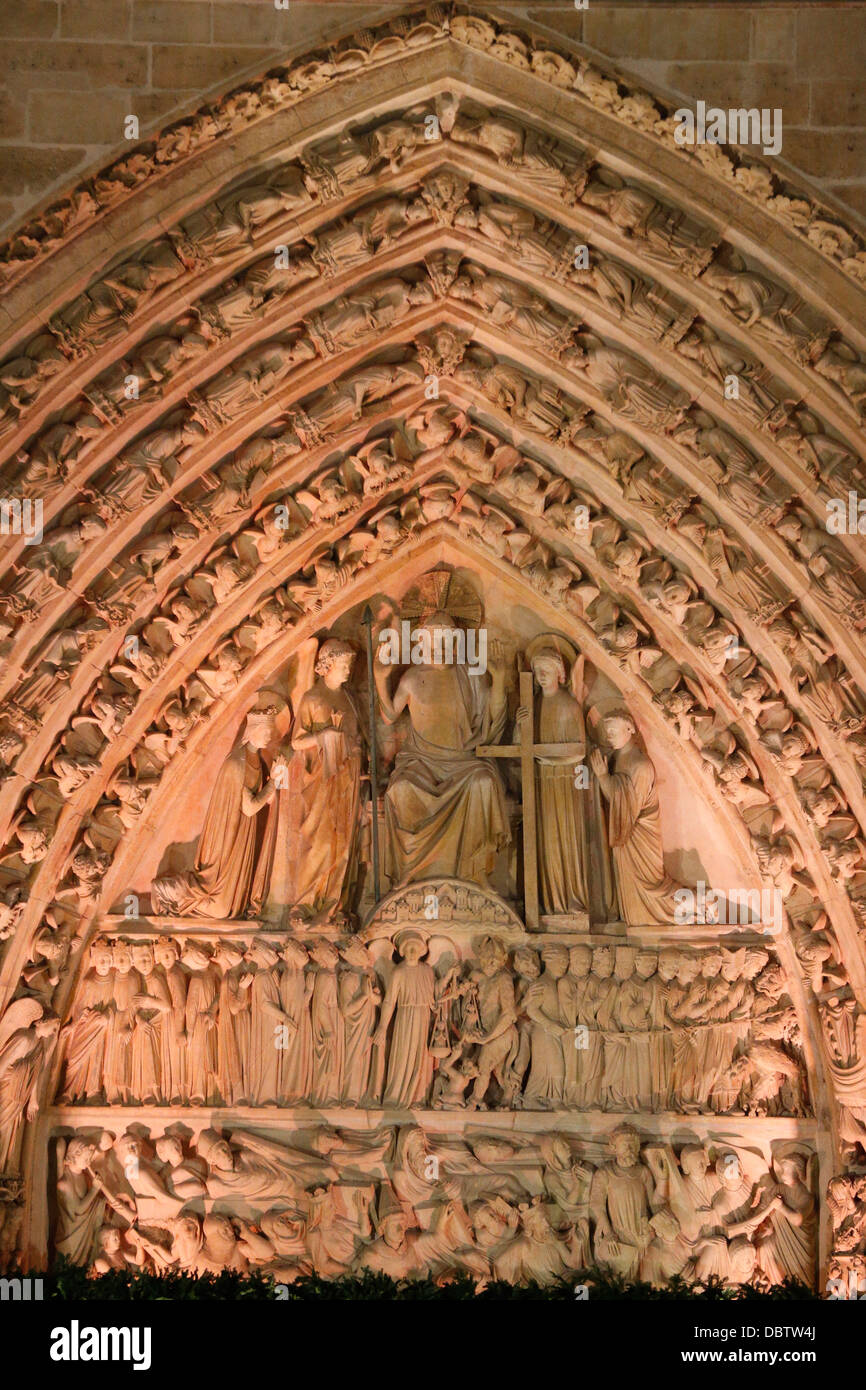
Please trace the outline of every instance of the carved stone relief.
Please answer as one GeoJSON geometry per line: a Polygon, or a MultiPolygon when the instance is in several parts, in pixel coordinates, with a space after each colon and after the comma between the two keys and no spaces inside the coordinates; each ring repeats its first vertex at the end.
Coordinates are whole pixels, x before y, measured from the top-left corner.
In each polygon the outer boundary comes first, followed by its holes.
{"type": "Polygon", "coordinates": [[[866,1157],[866,662],[866,576],[859,530],[828,531],[828,503],[860,487],[865,388],[858,296],[866,262],[860,241],[762,167],[724,151],[679,150],[700,189],[718,182],[779,231],[771,253],[720,227],[667,179],[617,173],[574,115],[586,109],[671,153],[678,149],[662,105],[513,25],[433,8],[236,91],[91,180],[6,248],[6,283],[27,285],[143,187],[156,198],[164,169],[191,180],[182,218],[169,217],[18,332],[0,369],[0,437],[7,499],[45,504],[40,536],[5,536],[0,565],[0,1268],[33,1243],[49,1196],[53,1248],[89,1266],[335,1272],[364,1268],[528,1280],[602,1263],[628,1276],[770,1283],[863,1258],[860,1170],[866,1157]],[[377,107],[325,139],[287,139],[282,159],[199,194],[197,155],[360,71],[469,49],[484,59],[477,99],[460,86],[406,112],[377,107]],[[488,62],[561,94],[573,122],[519,119],[487,73],[488,62]],[[50,1195],[27,1187],[36,1149],[60,1135],[50,1195]],[[836,312],[832,278],[818,295],[797,265],[847,274],[851,309],[836,312]],[[226,1139],[202,1132],[202,1109],[245,1111],[226,1139]],[[457,1164],[432,1197],[418,1186],[425,1161],[457,1164]],[[440,637],[481,653],[484,661],[437,661],[440,637]],[[704,867],[715,854],[734,874],[727,887],[704,867]],[[682,913],[707,888],[714,907],[682,913]]]}

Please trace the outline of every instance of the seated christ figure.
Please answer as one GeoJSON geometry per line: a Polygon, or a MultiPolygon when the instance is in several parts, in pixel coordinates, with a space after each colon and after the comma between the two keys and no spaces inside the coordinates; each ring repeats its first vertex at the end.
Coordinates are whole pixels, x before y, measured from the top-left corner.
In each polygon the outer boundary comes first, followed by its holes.
{"type": "Polygon", "coordinates": [[[411,724],[385,792],[384,869],[392,886],[440,875],[486,884],[498,851],[509,842],[509,834],[502,782],[493,762],[475,756],[476,746],[498,742],[504,728],[506,712],[503,668],[491,664],[490,674],[475,673],[453,660],[454,648],[447,638],[457,630],[449,614],[435,611],[413,635],[412,651],[418,662],[405,669],[391,697],[381,645],[376,666],[376,681],[383,718],[391,724],[406,710],[411,724]]]}

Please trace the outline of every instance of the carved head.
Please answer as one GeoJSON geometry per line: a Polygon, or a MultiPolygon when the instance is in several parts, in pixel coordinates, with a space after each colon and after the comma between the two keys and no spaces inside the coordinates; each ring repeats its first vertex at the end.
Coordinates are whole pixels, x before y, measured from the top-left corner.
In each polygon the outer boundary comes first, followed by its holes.
{"type": "Polygon", "coordinates": [[[34,864],[40,862],[44,858],[49,846],[50,840],[47,831],[42,827],[35,824],[22,824],[18,826],[17,833],[21,845],[19,853],[22,861],[27,864],[34,864]]]}
{"type": "Polygon", "coordinates": [[[97,974],[103,977],[107,976],[113,967],[113,952],[109,943],[104,940],[99,940],[92,945],[91,958],[94,969],[97,974]]]}
{"type": "Polygon", "coordinates": [[[743,977],[748,980],[754,980],[761,972],[769,961],[769,955],[764,949],[748,949],[746,955],[742,970],[743,977]]]}
{"type": "Polygon", "coordinates": [[[177,963],[179,955],[177,943],[171,938],[160,938],[154,944],[154,952],[156,963],[165,968],[170,968],[177,963]]]}
{"type": "Polygon", "coordinates": [[[166,1134],[160,1137],[155,1144],[155,1151],[160,1161],[173,1168],[178,1166],[183,1161],[183,1148],[181,1140],[175,1135],[166,1134]]]}
{"type": "Polygon", "coordinates": [[[655,974],[659,961],[658,953],[651,951],[638,951],[635,958],[634,967],[634,973],[643,980],[648,980],[655,974]]]}
{"type": "Polygon", "coordinates": [[[544,964],[546,973],[556,979],[560,978],[567,973],[569,962],[569,956],[568,947],[557,945],[550,945],[542,948],[541,955],[544,964]]]}
{"type": "Polygon", "coordinates": [[[263,750],[272,742],[275,736],[275,721],[277,712],[276,707],[269,706],[261,710],[251,710],[248,714],[244,725],[243,742],[248,746],[256,750],[263,750]]]}
{"type": "Polygon", "coordinates": [[[520,947],[515,951],[513,959],[515,969],[521,978],[535,980],[540,976],[540,965],[538,955],[533,949],[526,947],[520,947]]]}
{"type": "Polygon", "coordinates": [[[717,1158],[714,1166],[716,1175],[723,1187],[729,1190],[736,1190],[742,1185],[744,1176],[739,1157],[735,1152],[730,1151],[721,1155],[717,1158]]]}
{"type": "Polygon", "coordinates": [[[411,965],[418,963],[427,952],[428,944],[424,936],[419,932],[413,929],[400,932],[395,938],[395,945],[402,959],[411,965]]]}
{"type": "Polygon", "coordinates": [[[636,954],[636,948],[627,946],[617,946],[615,950],[614,965],[614,975],[617,980],[624,981],[632,976],[636,954]]]}
{"type": "Polygon", "coordinates": [[[73,1173],[82,1173],[88,1169],[96,1154],[96,1146],[93,1141],[80,1138],[71,1138],[67,1146],[64,1158],[64,1167],[73,1173]]]}
{"type": "Polygon", "coordinates": [[[435,637],[436,630],[453,632],[456,626],[454,621],[446,611],[436,610],[424,616],[418,627],[414,628],[412,633],[413,661],[417,652],[420,658],[419,664],[441,665],[446,664],[446,657],[451,651],[449,644],[441,639],[437,641],[435,637]],[[429,661],[424,658],[429,652],[429,661]]]}
{"type": "Polygon", "coordinates": [[[122,975],[127,974],[133,969],[133,958],[131,949],[125,942],[119,941],[114,944],[112,952],[112,957],[114,968],[122,975]]]}
{"type": "Polygon", "coordinates": [[[214,961],[225,970],[229,970],[241,963],[245,957],[245,948],[237,943],[221,940],[214,954],[214,961]]]}
{"type": "Polygon", "coordinates": [[[772,1168],[773,1174],[779,1184],[786,1187],[793,1186],[804,1181],[806,1168],[805,1160],[801,1154],[789,1154],[782,1156],[774,1156],[772,1160],[772,1168]]]}
{"type": "Polygon", "coordinates": [[[772,1000],[778,999],[785,990],[785,982],[783,973],[780,964],[774,961],[768,964],[755,979],[754,984],[755,990],[761,995],[772,1000]]]}
{"type": "Polygon", "coordinates": [[[584,978],[590,973],[593,953],[590,947],[581,945],[570,948],[569,953],[569,973],[578,978],[584,978]]]}
{"type": "Polygon", "coordinates": [[[111,1226],[103,1226],[100,1230],[98,1239],[101,1250],[110,1255],[117,1253],[121,1247],[121,1232],[119,1228],[111,1226]]]}
{"type": "Polygon", "coordinates": [[[707,1151],[703,1146],[695,1145],[684,1146],[680,1154],[680,1165],[684,1174],[689,1177],[703,1177],[706,1173],[709,1161],[707,1151]]]}
{"type": "Polygon", "coordinates": [[[330,688],[336,688],[344,684],[350,676],[355,658],[355,648],[348,642],[333,637],[322,643],[315,666],[316,674],[322,677],[330,688]]]}
{"type": "Polygon", "coordinates": [[[507,959],[507,949],[499,938],[487,936],[479,943],[478,950],[479,963],[484,974],[491,976],[504,966],[507,959]]]}
{"type": "Polygon", "coordinates": [[[610,1133],[610,1145],[615,1158],[620,1167],[633,1167],[638,1161],[640,1153],[640,1138],[636,1130],[630,1124],[621,1124],[610,1133]]]}
{"type": "Polygon", "coordinates": [[[37,1037],[48,1040],[56,1037],[59,1031],[60,1025],[60,1019],[52,1013],[46,1013],[34,1023],[34,1029],[37,1037]]]}
{"type": "Polygon", "coordinates": [[[706,979],[716,978],[721,973],[723,962],[723,957],[721,951],[710,950],[704,955],[701,962],[700,973],[706,979]]]}
{"type": "Polygon", "coordinates": [[[246,954],[246,958],[251,960],[263,970],[273,969],[278,964],[279,954],[275,946],[261,939],[255,939],[246,954]]]}
{"type": "Polygon", "coordinates": [[[182,959],[183,964],[193,971],[201,971],[206,969],[210,963],[210,955],[206,947],[201,942],[189,941],[184,944],[182,959]]]}
{"type": "Polygon", "coordinates": [[[155,961],[153,944],[149,942],[140,942],[133,945],[132,954],[135,969],[144,975],[149,975],[153,970],[155,961]]]}
{"type": "Polygon", "coordinates": [[[106,529],[106,524],[100,517],[93,515],[88,515],[81,518],[79,525],[79,535],[81,540],[85,542],[95,539],[103,533],[106,529]]]}
{"type": "Polygon", "coordinates": [[[223,1214],[212,1213],[204,1217],[203,1224],[203,1231],[206,1244],[211,1248],[211,1253],[220,1253],[224,1255],[230,1252],[237,1243],[236,1233],[229,1217],[223,1214]]]}
{"type": "Polygon", "coordinates": [[[604,732],[608,742],[615,751],[627,746],[634,738],[637,732],[636,725],[630,714],[624,710],[618,710],[606,717],[603,722],[604,732]]]}
{"type": "Polygon", "coordinates": [[[328,971],[334,970],[340,961],[339,953],[335,945],[328,941],[317,941],[310,944],[309,949],[309,955],[319,968],[328,971]]]}
{"type": "Polygon", "coordinates": [[[494,1135],[483,1135],[472,1141],[472,1149],[477,1159],[484,1164],[505,1163],[513,1159],[517,1152],[516,1146],[508,1140],[494,1135]]]}
{"type": "Polygon", "coordinates": [[[561,655],[552,646],[542,649],[533,656],[531,664],[531,669],[536,680],[543,693],[548,694],[565,683],[566,677],[565,664],[561,655]]]}
{"type": "Polygon", "coordinates": [[[125,1168],[140,1157],[142,1144],[138,1136],[127,1130],[123,1135],[119,1136],[114,1145],[115,1152],[120,1163],[125,1168]]]}
{"type": "Polygon", "coordinates": [[[614,957],[613,948],[605,946],[593,949],[593,974],[598,978],[609,978],[613,971],[614,957]]]}
{"type": "Polygon", "coordinates": [[[683,952],[679,957],[677,975],[677,979],[681,985],[690,985],[696,980],[701,968],[701,963],[699,959],[683,952]]]}
{"type": "Polygon", "coordinates": [[[288,938],[282,947],[281,954],[285,963],[295,969],[302,970],[309,960],[307,951],[301,943],[292,938],[288,938]]]}
{"type": "Polygon", "coordinates": [[[658,959],[658,973],[663,982],[669,983],[678,976],[680,961],[680,953],[674,949],[660,951],[658,959]]]}
{"type": "Polygon", "coordinates": [[[418,1125],[406,1127],[398,1137],[398,1162],[403,1166],[419,1175],[423,1175],[428,1153],[427,1139],[422,1129],[418,1125]]]}
{"type": "Polygon", "coordinates": [[[380,1223],[378,1229],[380,1235],[386,1245],[395,1250],[399,1249],[404,1242],[409,1219],[405,1213],[394,1213],[386,1216],[380,1223]]]}
{"type": "Polygon", "coordinates": [[[234,1170],[234,1158],[228,1141],[213,1130],[203,1132],[199,1135],[196,1146],[198,1154],[202,1157],[211,1170],[229,1172],[234,1170]]]}

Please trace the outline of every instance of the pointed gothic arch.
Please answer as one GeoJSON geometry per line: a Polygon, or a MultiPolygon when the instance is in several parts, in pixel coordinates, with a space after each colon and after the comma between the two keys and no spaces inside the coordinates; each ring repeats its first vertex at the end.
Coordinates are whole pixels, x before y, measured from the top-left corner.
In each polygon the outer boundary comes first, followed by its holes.
{"type": "MultiPolygon", "coordinates": [[[[787,914],[777,949],[807,1066],[812,1116],[738,1120],[742,1133],[801,1141],[816,1154],[822,1184],[862,1159],[861,1041],[866,979],[863,951],[866,579],[860,530],[827,531],[828,499],[855,497],[862,477],[866,255],[858,239],[764,164],[677,146],[664,106],[522,28],[434,7],[236,92],[70,194],[65,232],[14,238],[4,258],[9,351],[0,371],[0,443],[9,504],[40,496],[45,537],[4,536],[0,573],[3,878],[7,938],[0,963],[0,1009],[38,998],[66,1021],[93,941],[188,774],[302,642],[440,562],[472,569],[574,640],[708,807],[750,881],[782,890],[787,914]],[[142,778],[136,757],[207,665],[228,648],[236,677],[204,684],[186,742],[166,737],[158,775],[142,778]],[[32,984],[47,921],[69,949],[64,974],[32,984]],[[360,450],[378,440],[387,456],[372,484],[360,450]],[[137,780],[148,794],[144,808],[122,795],[137,780]]],[[[35,1085],[43,1116],[23,1134],[26,1250],[41,1258],[48,1237],[45,1176],[58,1066],[35,1085]]],[[[829,1208],[822,1206],[820,1268],[837,1255],[829,1208]]]]}

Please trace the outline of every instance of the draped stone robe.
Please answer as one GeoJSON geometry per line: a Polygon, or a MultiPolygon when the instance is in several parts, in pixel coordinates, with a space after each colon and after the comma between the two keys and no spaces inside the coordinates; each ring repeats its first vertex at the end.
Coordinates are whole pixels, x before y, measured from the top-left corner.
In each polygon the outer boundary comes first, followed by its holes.
{"type": "Polygon", "coordinates": [[[475,756],[476,746],[498,742],[505,724],[505,708],[491,712],[488,689],[481,677],[471,677],[463,666],[447,666],[440,675],[450,677],[448,709],[453,709],[453,741],[447,748],[433,744],[412,727],[399,754],[385,794],[385,872],[393,885],[439,875],[481,882],[490,871],[496,851],[508,842],[509,835],[503,788],[498,772],[491,762],[475,756]]]}
{"type": "Polygon", "coordinates": [[[591,1205],[596,1214],[596,1231],[594,1249],[596,1260],[628,1280],[638,1278],[642,1256],[649,1242],[648,1220],[651,1214],[650,1204],[654,1186],[650,1171],[640,1163],[626,1167],[615,1161],[596,1170],[592,1180],[591,1205]],[[607,1232],[602,1234],[599,1230],[602,1219],[607,1226],[607,1232]]]}
{"type": "Polygon", "coordinates": [[[359,970],[351,969],[343,971],[339,979],[339,1002],[344,1025],[345,1049],[345,1061],[342,1091],[342,1099],[345,1104],[358,1105],[364,1098],[370,1073],[373,1034],[377,1010],[377,999],[373,991],[373,981],[370,974],[359,970]]]}
{"type": "Polygon", "coordinates": [[[312,1034],[312,1090],[311,1101],[314,1106],[333,1105],[340,1102],[344,1066],[345,1038],[342,1018],[340,1014],[336,971],[316,966],[310,1009],[312,1034]]]}
{"type": "MultiPolygon", "coordinates": [[[[155,1008],[140,1008],[135,1008],[130,1061],[130,1087],[131,1097],[141,1102],[157,1101],[163,1098],[162,1060],[162,1034],[166,1026],[171,1027],[168,1018],[155,1008]]],[[[170,1006],[171,1001],[166,982],[154,969],[150,974],[141,976],[143,993],[170,1006]]]]}
{"type": "Polygon", "coordinates": [[[239,979],[247,968],[245,962],[225,970],[221,981],[217,1031],[218,1087],[223,1100],[229,1104],[240,1104],[249,1093],[252,1030],[251,1017],[251,990],[242,986],[239,979]]]}
{"type": "MultiPolygon", "coordinates": [[[[609,920],[613,895],[610,862],[605,839],[597,788],[594,783],[585,788],[575,786],[575,763],[552,764],[536,760],[539,888],[542,908],[545,913],[563,914],[579,910],[587,911],[593,920],[609,920]]],[[[535,738],[538,743],[585,743],[585,727],[580,705],[569,691],[559,686],[555,691],[538,699],[535,705],[535,738]]]]}
{"type": "Polygon", "coordinates": [[[256,794],[263,786],[263,764],[258,752],[242,744],[233,749],[222,765],[212,792],[193,870],[156,879],[153,888],[155,909],[170,915],[196,915],[219,919],[241,918],[249,904],[256,856],[258,815],[247,816],[243,809],[244,789],[256,794]]]}
{"type": "Polygon", "coordinates": [[[413,964],[403,961],[396,966],[390,983],[389,994],[395,1005],[393,1027],[390,1041],[384,1103],[386,1107],[401,1108],[424,1104],[432,1081],[433,1060],[428,1048],[431,1018],[435,1000],[435,973],[426,961],[413,964]]]}
{"type": "Polygon", "coordinates": [[[89,1100],[103,1092],[106,1055],[114,1008],[114,969],[102,976],[94,970],[90,971],[84,980],[69,1038],[66,1061],[65,1080],[62,1095],[69,1101],[89,1100]]]}
{"type": "Polygon", "coordinates": [[[653,924],[669,924],[674,922],[676,883],[666,874],[663,859],[659,803],[652,763],[637,745],[631,743],[618,751],[609,781],[609,834],[621,919],[630,925],[653,924]]]}
{"type": "Polygon", "coordinates": [[[316,749],[296,749],[290,765],[289,786],[279,790],[270,810],[253,884],[252,899],[268,922],[285,925],[287,907],[301,907],[317,913],[326,910],[333,914],[340,907],[356,871],[360,802],[361,747],[360,724],[353,701],[346,690],[331,691],[320,679],[300,700],[295,727],[298,734],[319,736],[316,749]]]}
{"type": "Polygon", "coordinates": [[[194,1104],[212,1103],[217,1081],[217,1030],[215,1024],[209,1024],[208,1019],[215,1019],[215,1009],[219,992],[219,977],[213,966],[191,972],[186,998],[187,1074],[188,1100],[194,1104]]]}
{"type": "Polygon", "coordinates": [[[281,1103],[292,1105],[309,1098],[312,1078],[312,1032],[310,1012],[310,996],[313,984],[312,977],[305,975],[303,968],[292,968],[284,964],[279,983],[279,1007],[296,1023],[295,1031],[289,1030],[287,1046],[280,1054],[279,1098],[281,1103]]]}
{"type": "Polygon", "coordinates": [[[281,1050],[277,1045],[277,1018],[267,1007],[281,1009],[278,966],[259,968],[250,989],[251,1003],[249,1073],[250,1100],[257,1105],[274,1105],[278,1100],[281,1050]]]}

